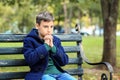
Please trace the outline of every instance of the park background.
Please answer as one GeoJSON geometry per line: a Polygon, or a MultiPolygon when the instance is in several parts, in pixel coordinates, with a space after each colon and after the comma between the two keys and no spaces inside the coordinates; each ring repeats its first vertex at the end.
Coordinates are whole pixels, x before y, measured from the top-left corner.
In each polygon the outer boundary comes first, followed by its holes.
{"type": "MultiPolygon", "coordinates": [[[[71,34],[78,33],[75,31],[75,27],[76,25],[80,27],[80,31],[83,37],[83,42],[84,51],[87,57],[93,62],[100,62],[102,58],[103,50],[103,37],[104,31],[102,14],[101,5],[101,1],[99,0],[0,0],[0,33],[3,34],[23,34],[29,33],[30,29],[34,27],[35,21],[35,16],[41,11],[49,11],[54,14],[55,20],[55,24],[54,33],[56,34],[65,33],[63,34],[69,33],[73,33],[71,34]]],[[[116,67],[117,71],[115,71],[115,79],[118,80],[120,79],[120,62],[119,64],[120,56],[120,14],[118,13],[116,29],[116,67]]],[[[85,77],[85,79],[87,80],[86,78],[91,77],[90,79],[92,80],[96,80],[97,77],[94,76],[96,76],[98,71],[94,70],[96,72],[92,74],[91,74],[90,70],[93,71],[93,67],[86,64],[83,64],[83,68],[84,67],[86,71],[85,72],[90,74],[84,74],[89,76],[85,77]],[[93,77],[90,76],[93,75],[93,77]]],[[[6,46],[6,44],[0,43],[0,46],[6,46]]],[[[120,12],[120,8],[118,8],[118,12],[120,12]]],[[[0,72],[4,69],[0,68],[0,72]]],[[[17,46],[20,44],[16,45],[12,44],[14,45],[12,46],[17,46]]],[[[5,58],[3,55],[2,58],[5,58]]],[[[8,42],[8,44],[7,47],[9,44],[8,42]]]]}

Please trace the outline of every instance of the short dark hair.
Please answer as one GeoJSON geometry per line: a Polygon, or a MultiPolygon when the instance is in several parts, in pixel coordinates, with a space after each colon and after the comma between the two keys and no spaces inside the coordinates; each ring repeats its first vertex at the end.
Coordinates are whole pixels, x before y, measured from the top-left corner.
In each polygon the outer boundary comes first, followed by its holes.
{"type": "Polygon", "coordinates": [[[47,11],[39,13],[36,17],[36,23],[40,24],[42,20],[47,21],[54,21],[54,17],[53,17],[52,13],[51,13],[47,11]]]}

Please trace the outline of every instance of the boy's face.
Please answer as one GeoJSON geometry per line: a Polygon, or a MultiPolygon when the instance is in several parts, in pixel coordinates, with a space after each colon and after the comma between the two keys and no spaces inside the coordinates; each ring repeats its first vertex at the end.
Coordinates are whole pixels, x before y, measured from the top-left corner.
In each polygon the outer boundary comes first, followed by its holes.
{"type": "Polygon", "coordinates": [[[41,38],[44,38],[45,35],[49,35],[53,34],[53,29],[54,25],[53,21],[44,21],[42,20],[40,24],[36,24],[36,28],[38,29],[39,35],[41,38]]]}

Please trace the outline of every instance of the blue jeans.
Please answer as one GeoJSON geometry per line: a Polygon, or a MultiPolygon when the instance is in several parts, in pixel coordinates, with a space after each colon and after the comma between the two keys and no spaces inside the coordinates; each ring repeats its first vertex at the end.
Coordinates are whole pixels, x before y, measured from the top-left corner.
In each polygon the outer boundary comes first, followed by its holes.
{"type": "Polygon", "coordinates": [[[72,76],[67,73],[63,73],[61,74],[46,74],[42,76],[42,80],[78,80],[76,79],[72,76]]]}

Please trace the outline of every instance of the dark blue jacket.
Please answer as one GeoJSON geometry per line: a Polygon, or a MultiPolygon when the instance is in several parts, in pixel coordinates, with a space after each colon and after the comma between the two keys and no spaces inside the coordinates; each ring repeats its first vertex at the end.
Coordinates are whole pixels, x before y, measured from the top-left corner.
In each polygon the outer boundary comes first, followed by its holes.
{"type": "Polygon", "coordinates": [[[52,58],[54,63],[58,70],[61,70],[59,71],[64,72],[64,70],[60,68],[60,66],[64,66],[64,65],[68,64],[68,57],[65,52],[62,46],[61,47],[61,43],[60,39],[55,36],[53,36],[53,44],[55,45],[56,49],[56,54],[52,54],[49,50],[48,52],[44,44],[44,41],[43,40],[39,38],[38,34],[38,30],[36,29],[32,29],[30,33],[25,37],[24,42],[24,46],[23,51],[25,59],[25,60],[29,66],[30,68],[30,72],[26,75],[25,80],[40,80],[42,76],[43,75],[46,68],[47,68],[48,62],[48,57],[51,57],[52,58]]]}

